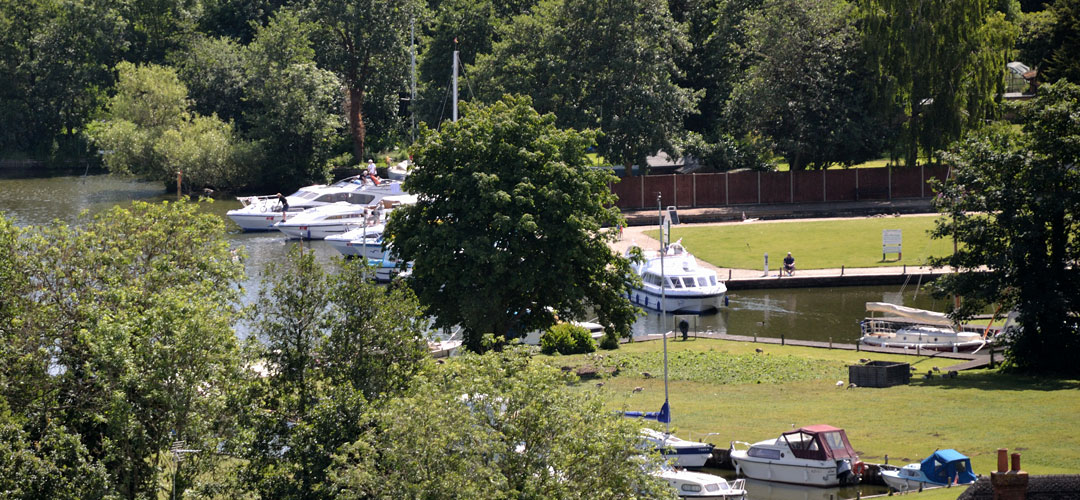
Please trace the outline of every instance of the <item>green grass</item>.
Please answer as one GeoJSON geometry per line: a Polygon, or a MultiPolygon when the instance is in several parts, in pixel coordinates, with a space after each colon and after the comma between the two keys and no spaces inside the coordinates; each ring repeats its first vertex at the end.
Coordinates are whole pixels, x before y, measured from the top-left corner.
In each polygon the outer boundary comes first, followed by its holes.
{"type": "MultiPolygon", "coordinates": [[[[952,254],[952,240],[931,240],[926,232],[933,227],[936,216],[916,216],[912,217],[888,217],[803,221],[783,221],[718,225],[676,226],[672,228],[672,241],[682,239],[685,247],[698,258],[720,268],[759,269],[763,266],[763,254],[769,253],[771,269],[779,268],[786,253],[790,251],[796,259],[796,268],[805,269],[915,265],[923,265],[929,256],[944,256],[952,254]],[[882,261],[882,233],[883,229],[901,229],[903,233],[903,260],[894,253],[888,255],[888,260],[882,261]]],[[[645,232],[651,238],[658,238],[658,229],[645,232]]]]}
{"type": "MultiPolygon", "coordinates": [[[[1080,440],[1075,431],[1080,425],[1080,381],[1019,376],[981,370],[963,372],[955,379],[913,377],[910,385],[881,389],[836,387],[837,380],[847,381],[846,366],[868,356],[875,360],[901,360],[912,364],[920,373],[947,367],[956,361],[904,356],[699,339],[687,342],[669,341],[670,391],[674,428],[681,437],[698,437],[713,432],[706,440],[723,447],[733,440],[752,442],[773,437],[793,426],[827,423],[845,428],[853,445],[868,462],[880,462],[889,454],[891,465],[912,462],[939,448],[954,448],[972,457],[975,472],[986,474],[996,465],[996,449],[1004,447],[1023,454],[1023,469],[1035,474],[1076,473],[1080,470],[1080,440]],[[747,356],[766,358],[757,364],[745,362],[747,356]]],[[[593,356],[540,357],[555,365],[614,364],[633,359],[614,376],[607,377],[600,389],[591,381],[580,383],[581,390],[598,391],[611,409],[658,411],[664,397],[659,341],[624,344],[619,351],[593,356]],[[646,379],[639,371],[649,371],[654,377],[646,379]]]]}

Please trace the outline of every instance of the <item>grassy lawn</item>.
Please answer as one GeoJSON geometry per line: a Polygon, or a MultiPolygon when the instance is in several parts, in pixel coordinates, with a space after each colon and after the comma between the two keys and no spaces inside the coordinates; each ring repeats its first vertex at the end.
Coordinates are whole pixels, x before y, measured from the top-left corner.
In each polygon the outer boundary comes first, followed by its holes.
{"type": "MultiPolygon", "coordinates": [[[[859,219],[763,222],[719,225],[673,226],[672,240],[682,239],[686,248],[698,258],[721,268],[760,269],[763,264],[763,254],[769,253],[771,269],[779,268],[786,253],[790,251],[796,259],[796,266],[800,269],[891,266],[924,264],[929,256],[944,256],[952,253],[952,240],[931,240],[926,232],[933,227],[937,215],[908,217],[880,217],[859,219]],[[888,255],[888,260],[882,261],[882,233],[883,229],[901,229],[903,233],[903,260],[894,253],[888,255]]],[[[649,237],[658,238],[659,230],[645,232],[649,237]]]]}
{"type": "MultiPolygon", "coordinates": [[[[825,423],[845,428],[854,447],[866,461],[881,463],[887,453],[891,464],[904,464],[921,458],[938,448],[954,448],[971,457],[976,473],[988,474],[996,464],[996,449],[1003,447],[1023,453],[1023,469],[1035,474],[1076,473],[1080,470],[1080,439],[1074,430],[1080,427],[1080,381],[1047,379],[1003,374],[987,370],[962,372],[957,379],[925,379],[920,375],[938,366],[943,369],[955,362],[922,358],[700,339],[686,342],[669,342],[670,396],[675,430],[681,438],[700,438],[714,432],[706,440],[723,447],[733,440],[751,442],[772,438],[795,426],[825,423]],[[847,381],[847,365],[871,355],[876,360],[900,360],[911,363],[918,371],[910,385],[882,389],[837,387],[837,381],[847,381]]],[[[664,398],[661,342],[652,341],[624,345],[617,351],[599,353],[604,357],[566,356],[540,357],[558,366],[591,363],[621,367],[618,375],[605,378],[602,388],[592,380],[580,383],[580,390],[597,391],[612,409],[658,411],[664,398]]],[[[959,491],[953,490],[945,498],[955,498],[959,491]]]]}

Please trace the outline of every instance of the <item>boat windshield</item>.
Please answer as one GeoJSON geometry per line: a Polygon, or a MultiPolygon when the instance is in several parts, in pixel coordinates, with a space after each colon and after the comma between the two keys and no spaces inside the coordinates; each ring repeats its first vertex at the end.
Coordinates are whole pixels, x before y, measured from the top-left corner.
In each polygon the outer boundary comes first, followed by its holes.
{"type": "Polygon", "coordinates": [[[842,450],[846,449],[844,441],[840,433],[838,432],[827,432],[822,435],[826,444],[833,450],[842,450]]]}

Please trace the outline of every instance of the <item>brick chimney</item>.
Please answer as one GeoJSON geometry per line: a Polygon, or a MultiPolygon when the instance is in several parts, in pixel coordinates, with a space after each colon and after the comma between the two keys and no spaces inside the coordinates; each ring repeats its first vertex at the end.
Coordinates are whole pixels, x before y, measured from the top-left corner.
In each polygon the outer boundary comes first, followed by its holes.
{"type": "Polygon", "coordinates": [[[1028,474],[1020,469],[1020,453],[1012,453],[1011,458],[1011,467],[1007,471],[1008,459],[1008,450],[1003,448],[997,450],[998,456],[998,470],[991,473],[991,482],[994,492],[993,496],[994,500],[1025,500],[1029,479],[1028,474]]]}

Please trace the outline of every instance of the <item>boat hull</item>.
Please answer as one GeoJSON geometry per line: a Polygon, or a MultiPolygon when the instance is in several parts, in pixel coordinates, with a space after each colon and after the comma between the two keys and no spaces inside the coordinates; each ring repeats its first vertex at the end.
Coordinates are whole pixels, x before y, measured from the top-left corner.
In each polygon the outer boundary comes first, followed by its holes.
{"type": "Polygon", "coordinates": [[[274,227],[291,239],[325,239],[327,236],[344,233],[350,229],[346,224],[318,225],[296,225],[284,224],[278,223],[274,227]]]}
{"type": "Polygon", "coordinates": [[[772,460],[757,460],[748,456],[742,451],[736,451],[731,454],[731,459],[735,464],[737,472],[751,479],[825,487],[841,485],[841,481],[836,473],[837,467],[836,463],[831,461],[807,461],[801,464],[785,464],[772,460]]]}
{"type": "Polygon", "coordinates": [[[940,486],[932,483],[913,480],[899,477],[898,474],[899,471],[881,471],[881,479],[891,488],[898,491],[917,491],[923,488],[931,486],[940,486]]]}
{"type": "Polygon", "coordinates": [[[244,231],[270,231],[274,229],[274,225],[283,220],[283,216],[281,212],[269,212],[247,213],[236,211],[230,211],[226,214],[232,221],[244,231]]]}
{"type": "Polygon", "coordinates": [[[666,294],[663,298],[657,293],[647,290],[634,288],[628,295],[631,302],[644,308],[678,314],[682,313],[689,314],[698,314],[717,311],[721,307],[726,291],[712,294],[688,295],[666,294]]]}
{"type": "Polygon", "coordinates": [[[891,338],[886,338],[867,335],[860,338],[858,342],[864,345],[880,347],[886,347],[923,350],[941,352],[968,352],[976,350],[984,346],[987,342],[982,340],[976,341],[952,342],[907,342],[891,338]]]}

